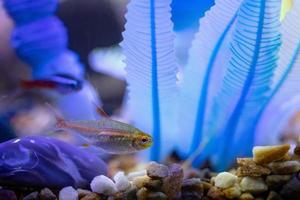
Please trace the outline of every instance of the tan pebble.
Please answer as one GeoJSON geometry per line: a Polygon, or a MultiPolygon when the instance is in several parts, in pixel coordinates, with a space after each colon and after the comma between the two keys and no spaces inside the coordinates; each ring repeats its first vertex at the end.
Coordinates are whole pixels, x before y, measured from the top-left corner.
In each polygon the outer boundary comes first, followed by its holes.
{"type": "Polygon", "coordinates": [[[220,188],[224,188],[222,189],[232,187],[236,182],[237,184],[238,178],[238,177],[230,173],[226,172],[221,172],[223,173],[219,173],[215,178],[215,186],[219,187],[220,188]]]}
{"type": "Polygon", "coordinates": [[[141,188],[145,186],[151,179],[150,177],[146,176],[141,176],[133,178],[132,184],[138,188],[141,188]]]}
{"type": "Polygon", "coordinates": [[[243,193],[239,198],[239,200],[254,200],[254,198],[252,194],[248,193],[243,193]]]}
{"type": "Polygon", "coordinates": [[[234,186],[223,190],[223,192],[228,199],[232,199],[240,197],[241,194],[241,190],[238,184],[235,184],[234,186]]]}
{"type": "Polygon", "coordinates": [[[215,183],[215,178],[217,177],[211,177],[210,182],[210,184],[214,185],[215,183]]]}
{"type": "Polygon", "coordinates": [[[144,188],[142,188],[139,190],[138,191],[136,194],[137,196],[137,200],[147,200],[148,190],[147,189],[143,187],[144,188]]]}
{"type": "Polygon", "coordinates": [[[289,150],[290,149],[290,145],[288,144],[284,144],[286,145],[270,146],[257,146],[253,148],[253,159],[255,163],[260,164],[267,164],[271,162],[279,160],[283,158],[289,150]]]}
{"type": "Polygon", "coordinates": [[[215,200],[225,200],[226,198],[224,194],[221,190],[216,187],[212,187],[212,189],[211,187],[207,194],[207,196],[215,200]]]}
{"type": "Polygon", "coordinates": [[[292,174],[297,172],[300,171],[300,162],[295,160],[291,161],[277,162],[273,162],[268,165],[268,166],[274,174],[292,174]]]}
{"type": "Polygon", "coordinates": [[[240,183],[241,190],[244,192],[256,193],[260,193],[264,192],[268,190],[268,186],[265,183],[262,178],[244,177],[240,183]]]}

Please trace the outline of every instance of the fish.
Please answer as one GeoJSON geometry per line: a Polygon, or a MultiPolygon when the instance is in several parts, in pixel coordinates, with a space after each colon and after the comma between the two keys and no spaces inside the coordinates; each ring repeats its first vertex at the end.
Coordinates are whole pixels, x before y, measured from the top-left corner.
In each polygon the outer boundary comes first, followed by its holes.
{"type": "Polygon", "coordinates": [[[98,147],[108,153],[113,154],[128,154],[137,152],[151,147],[153,142],[152,137],[148,134],[128,124],[114,120],[110,119],[106,113],[102,109],[98,107],[97,109],[97,113],[102,116],[100,120],[92,120],[72,121],[63,119],[62,117],[55,113],[56,123],[56,127],[61,130],[69,131],[74,132],[78,134],[84,138],[89,143],[82,145],[86,147],[93,146],[98,147]]]}
{"type": "Polygon", "coordinates": [[[56,75],[54,76],[53,76],[48,79],[25,80],[20,80],[20,86],[21,88],[26,90],[37,89],[42,89],[55,90],[62,93],[67,93],[75,91],[79,91],[82,87],[82,82],[66,75],[56,75]]]}

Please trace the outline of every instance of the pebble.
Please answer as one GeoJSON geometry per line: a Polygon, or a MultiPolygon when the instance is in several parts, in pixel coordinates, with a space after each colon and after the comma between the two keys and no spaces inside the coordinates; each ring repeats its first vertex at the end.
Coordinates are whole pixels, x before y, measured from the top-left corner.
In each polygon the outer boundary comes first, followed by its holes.
{"type": "Polygon", "coordinates": [[[300,144],[298,143],[294,150],[294,154],[300,156],[300,144]]]}
{"type": "Polygon", "coordinates": [[[139,189],[136,194],[137,198],[137,200],[147,200],[148,190],[144,187],[140,189],[139,189]]]}
{"type": "Polygon", "coordinates": [[[115,182],[116,187],[118,191],[124,191],[128,189],[129,187],[130,189],[131,184],[127,177],[125,176],[124,172],[117,172],[113,178],[115,182]]]}
{"type": "Polygon", "coordinates": [[[159,164],[155,162],[150,162],[150,163],[147,167],[147,174],[150,178],[157,179],[161,179],[167,177],[169,174],[169,170],[167,166],[160,164],[159,164]]]}
{"type": "Polygon", "coordinates": [[[69,186],[70,187],[66,187],[61,190],[60,189],[59,196],[59,200],[78,200],[78,194],[77,192],[73,187],[69,186]]]}
{"type": "Polygon", "coordinates": [[[295,160],[291,160],[293,161],[277,162],[270,163],[269,165],[268,165],[271,170],[274,174],[290,174],[295,173],[299,171],[300,171],[300,162],[295,160]]]}
{"type": "Polygon", "coordinates": [[[183,177],[184,175],[183,170],[180,165],[176,164],[172,164],[169,169],[169,176],[163,179],[162,191],[166,194],[167,194],[170,199],[174,198],[177,196],[181,189],[183,182],[183,177]]]}
{"type": "Polygon", "coordinates": [[[167,200],[168,198],[169,197],[165,194],[161,192],[150,192],[149,194],[148,192],[147,199],[148,200],[167,200]]]}
{"type": "Polygon", "coordinates": [[[194,200],[199,199],[203,200],[205,198],[210,200],[210,198],[208,197],[203,197],[203,194],[201,193],[199,193],[195,191],[186,191],[182,192],[180,199],[183,200],[194,200]]]}
{"type": "Polygon", "coordinates": [[[134,178],[139,177],[146,176],[147,174],[147,170],[140,170],[142,171],[132,172],[127,175],[127,177],[131,182],[134,178]]]}
{"type": "Polygon", "coordinates": [[[241,196],[241,190],[238,184],[235,184],[234,186],[223,190],[223,192],[226,197],[226,198],[231,199],[237,198],[241,196]]]}
{"type": "Polygon", "coordinates": [[[280,194],[284,199],[293,200],[300,200],[300,178],[299,174],[295,176],[294,176],[288,183],[284,185],[280,193],[280,194]]]}
{"type": "Polygon", "coordinates": [[[243,193],[239,198],[239,200],[254,200],[254,198],[252,194],[248,193],[243,193]]]}
{"type": "Polygon", "coordinates": [[[207,194],[207,196],[213,199],[214,200],[226,200],[226,198],[224,194],[221,190],[216,187],[212,187],[212,189],[211,187],[207,194]]]}
{"type": "Polygon", "coordinates": [[[254,162],[252,158],[239,158],[238,157],[237,162],[239,166],[237,170],[237,176],[242,177],[248,176],[253,177],[260,177],[265,175],[269,175],[271,172],[271,170],[267,168],[260,165],[258,165],[254,162]]]}
{"type": "Polygon", "coordinates": [[[153,191],[160,191],[162,187],[162,181],[157,179],[155,180],[156,179],[151,179],[149,182],[145,183],[145,187],[150,190],[153,191]]]}
{"type": "Polygon", "coordinates": [[[268,177],[267,175],[266,182],[267,186],[268,184],[268,188],[272,189],[276,189],[277,190],[281,187],[291,179],[291,175],[269,175],[268,177]]]}
{"type": "Polygon", "coordinates": [[[137,195],[138,189],[134,187],[132,187],[132,188],[127,191],[126,190],[125,199],[128,200],[136,200],[137,199],[137,195]]]}
{"type": "Polygon", "coordinates": [[[101,198],[98,194],[94,193],[89,193],[91,194],[88,194],[79,200],[101,200],[101,198]]]}
{"type": "Polygon", "coordinates": [[[182,195],[182,199],[201,199],[204,195],[204,190],[203,185],[200,178],[190,178],[192,179],[187,179],[183,180],[182,188],[181,191],[182,195]]]}
{"type": "Polygon", "coordinates": [[[39,196],[39,194],[36,190],[36,192],[33,192],[27,195],[22,199],[24,200],[38,200],[39,196]]]}
{"type": "Polygon", "coordinates": [[[116,185],[115,184],[112,180],[107,177],[103,175],[100,175],[95,177],[90,184],[92,191],[101,194],[108,195],[112,195],[116,193],[117,191],[116,185]]]}
{"type": "Polygon", "coordinates": [[[88,190],[82,189],[77,189],[78,195],[80,199],[87,195],[91,194],[92,192],[88,190]]]}
{"type": "Polygon", "coordinates": [[[146,176],[138,176],[140,177],[135,177],[132,182],[132,184],[138,188],[142,188],[143,187],[151,180],[150,177],[146,176]]]}
{"type": "Polygon", "coordinates": [[[39,194],[39,199],[42,200],[57,200],[57,198],[55,194],[49,189],[47,188],[45,188],[41,190],[39,194]]]}
{"type": "Polygon", "coordinates": [[[262,178],[245,177],[241,180],[240,184],[241,190],[244,192],[256,193],[260,193],[264,192],[268,190],[268,187],[265,183],[262,178]]]}
{"type": "Polygon", "coordinates": [[[15,192],[14,192],[10,190],[0,189],[0,194],[1,200],[3,199],[4,200],[17,200],[17,196],[16,196],[15,192]]]}
{"type": "Polygon", "coordinates": [[[288,144],[283,144],[285,145],[269,146],[258,146],[254,147],[252,151],[253,153],[253,159],[255,163],[260,164],[266,164],[270,163],[274,161],[277,161],[283,158],[289,150],[290,149],[290,145],[288,144]]]}
{"type": "Polygon", "coordinates": [[[223,173],[220,173],[215,177],[214,182],[215,186],[216,186],[220,188],[224,188],[222,189],[228,188],[234,186],[235,182],[236,184],[238,180],[238,177],[230,173],[226,172],[221,172],[223,173]]]}
{"type": "Polygon", "coordinates": [[[277,193],[273,191],[271,191],[268,196],[266,200],[283,200],[281,196],[277,193]]]}

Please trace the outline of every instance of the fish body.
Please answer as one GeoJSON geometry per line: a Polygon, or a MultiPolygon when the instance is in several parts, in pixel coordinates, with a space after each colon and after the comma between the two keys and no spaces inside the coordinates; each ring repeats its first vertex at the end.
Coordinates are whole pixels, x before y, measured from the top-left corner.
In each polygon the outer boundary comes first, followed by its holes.
{"type": "Polygon", "coordinates": [[[79,91],[82,87],[82,82],[71,77],[64,75],[54,75],[48,79],[28,80],[21,80],[20,82],[20,86],[21,88],[26,90],[37,89],[43,89],[54,90],[58,91],[62,93],[68,93],[76,91],[79,91]]]}
{"type": "Polygon", "coordinates": [[[57,123],[58,128],[70,131],[76,132],[82,136],[92,145],[99,147],[109,153],[114,154],[124,154],[133,153],[147,148],[152,145],[152,140],[151,136],[128,124],[106,118],[102,118],[101,120],[73,121],[68,121],[61,118],[56,117],[57,123]]]}

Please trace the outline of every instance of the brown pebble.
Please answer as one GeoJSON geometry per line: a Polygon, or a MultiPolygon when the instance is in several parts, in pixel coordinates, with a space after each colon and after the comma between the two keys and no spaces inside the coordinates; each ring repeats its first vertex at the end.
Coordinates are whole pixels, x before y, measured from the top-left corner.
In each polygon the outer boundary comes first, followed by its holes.
{"type": "Polygon", "coordinates": [[[282,200],[281,196],[277,193],[273,191],[271,191],[268,196],[267,199],[268,200],[282,200]]]}
{"type": "Polygon", "coordinates": [[[248,176],[253,177],[260,177],[265,175],[269,175],[271,172],[271,170],[267,168],[260,165],[258,165],[254,162],[252,158],[239,158],[238,157],[237,162],[239,166],[237,170],[237,176],[242,177],[248,176]]]}
{"type": "Polygon", "coordinates": [[[204,187],[200,178],[194,178],[190,179],[186,179],[183,181],[181,193],[182,193],[182,199],[202,199],[200,198],[204,196],[204,187]]]}
{"type": "Polygon", "coordinates": [[[268,176],[267,176],[266,180],[266,184],[267,184],[269,189],[273,189],[277,190],[281,187],[291,179],[291,175],[270,175],[268,176]]]}
{"type": "Polygon", "coordinates": [[[253,148],[253,159],[255,163],[260,164],[267,164],[271,162],[279,160],[283,158],[289,150],[290,149],[290,145],[288,144],[283,144],[285,145],[269,146],[257,146],[253,148]]]}
{"type": "Polygon", "coordinates": [[[183,180],[183,170],[180,165],[176,164],[171,165],[171,166],[169,170],[169,175],[165,178],[163,180],[162,191],[171,199],[175,198],[177,196],[181,189],[183,180]]]}
{"type": "Polygon", "coordinates": [[[217,187],[214,187],[210,188],[210,189],[207,194],[207,196],[215,200],[226,200],[224,193],[219,189],[217,187]]]}
{"type": "Polygon", "coordinates": [[[147,175],[152,178],[155,179],[161,179],[167,177],[169,174],[169,170],[167,166],[160,164],[159,164],[155,162],[151,162],[147,167],[147,175]]]}
{"type": "Polygon", "coordinates": [[[45,188],[41,190],[39,196],[40,200],[57,200],[57,198],[55,194],[49,189],[47,188],[45,188]]]}
{"type": "Polygon", "coordinates": [[[161,189],[162,185],[162,181],[157,179],[153,179],[155,180],[151,180],[148,182],[144,184],[146,185],[144,185],[148,190],[155,191],[159,191],[161,189]]]}
{"type": "Polygon", "coordinates": [[[83,189],[77,189],[79,199],[82,198],[87,195],[93,193],[91,191],[83,189]]]}
{"type": "MultiPolygon", "coordinates": [[[[194,200],[199,199],[203,200],[204,198],[203,199],[203,194],[201,194],[195,191],[186,191],[182,192],[180,199],[181,200],[194,200]]],[[[209,197],[205,197],[205,199],[210,200],[210,198],[209,197]]]]}
{"type": "Polygon", "coordinates": [[[147,200],[148,192],[148,190],[144,187],[140,189],[139,189],[136,194],[137,198],[137,200],[147,200]]]}
{"type": "Polygon", "coordinates": [[[94,193],[91,193],[86,195],[82,198],[79,199],[81,200],[101,200],[101,198],[98,194],[94,193]]]}

